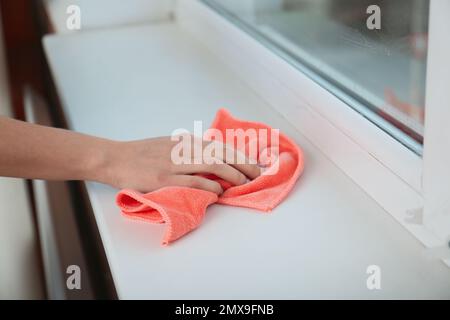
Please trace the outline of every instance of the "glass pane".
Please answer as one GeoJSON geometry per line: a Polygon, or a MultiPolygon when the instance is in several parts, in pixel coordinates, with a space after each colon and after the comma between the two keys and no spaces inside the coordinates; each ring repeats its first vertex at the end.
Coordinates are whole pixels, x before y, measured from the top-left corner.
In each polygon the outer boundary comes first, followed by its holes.
{"type": "Polygon", "coordinates": [[[262,41],[266,45],[274,49],[289,61],[374,123],[416,152],[421,154],[423,135],[429,0],[221,0],[203,0],[262,41]]]}

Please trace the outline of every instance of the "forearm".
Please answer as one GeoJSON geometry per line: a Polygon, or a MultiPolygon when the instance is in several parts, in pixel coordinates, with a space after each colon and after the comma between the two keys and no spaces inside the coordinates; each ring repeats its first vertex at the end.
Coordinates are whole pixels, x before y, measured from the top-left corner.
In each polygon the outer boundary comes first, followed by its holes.
{"type": "MultiPolygon", "coordinates": [[[[189,164],[175,165],[170,157],[176,144],[170,137],[163,137],[127,142],[119,142],[86,135],[70,131],[31,124],[6,118],[0,117],[0,176],[17,177],[31,179],[56,180],[84,180],[101,182],[117,188],[134,189],[143,192],[150,192],[166,186],[178,186],[202,189],[219,194],[223,191],[221,185],[217,182],[197,175],[211,174],[229,182],[233,185],[240,185],[247,182],[247,177],[253,179],[262,174],[259,167],[245,160],[245,164],[233,163],[227,164],[225,158],[220,158],[218,163],[210,164],[194,164],[194,158],[189,164]]],[[[200,148],[206,147],[210,142],[200,141],[200,148]]]]}
{"type": "Polygon", "coordinates": [[[6,118],[0,116],[0,176],[19,177],[33,179],[58,180],[91,180],[103,182],[105,178],[108,161],[109,153],[113,152],[115,142],[70,131],[31,124],[6,118]]]}

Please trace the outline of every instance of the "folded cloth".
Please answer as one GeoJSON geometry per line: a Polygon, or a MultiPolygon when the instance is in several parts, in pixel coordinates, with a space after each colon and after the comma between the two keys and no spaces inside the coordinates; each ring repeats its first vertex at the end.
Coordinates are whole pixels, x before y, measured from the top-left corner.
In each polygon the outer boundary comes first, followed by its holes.
{"type": "MultiPolygon", "coordinates": [[[[268,150],[277,149],[277,159],[271,162],[269,168],[259,177],[243,185],[237,186],[232,186],[228,183],[211,176],[207,177],[217,180],[226,191],[219,197],[214,193],[197,189],[176,186],[163,188],[146,194],[131,190],[123,190],[118,193],[116,200],[117,204],[125,216],[154,223],[167,223],[167,229],[162,244],[166,245],[178,239],[199,226],[202,221],[208,206],[214,203],[252,208],[265,212],[269,212],[283,200],[291,190],[302,172],[304,167],[303,152],[292,140],[280,133],[277,140],[269,138],[265,143],[268,150]]],[[[219,130],[225,138],[227,129],[242,130],[254,129],[257,133],[256,138],[261,140],[259,132],[270,133],[272,129],[264,124],[239,120],[231,116],[227,110],[221,108],[218,112],[211,128],[219,130]]],[[[238,148],[235,138],[233,147],[248,155],[250,141],[246,144],[244,149],[238,148]]],[[[257,161],[262,162],[258,157],[257,161]]],[[[229,141],[224,141],[229,145],[229,141]]]]}

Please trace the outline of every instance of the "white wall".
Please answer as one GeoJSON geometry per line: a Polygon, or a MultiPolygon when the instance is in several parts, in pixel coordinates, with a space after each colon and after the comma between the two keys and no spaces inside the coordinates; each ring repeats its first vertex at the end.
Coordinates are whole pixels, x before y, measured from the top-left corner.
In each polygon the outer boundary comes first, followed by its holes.
{"type": "MultiPolygon", "coordinates": [[[[43,298],[43,293],[38,264],[38,256],[37,245],[33,223],[24,181],[19,179],[14,179],[0,178],[0,291],[0,299],[38,299],[43,298]]],[[[7,73],[5,59],[1,15],[0,17],[0,116],[11,116],[10,100],[7,82],[7,73]]]]}

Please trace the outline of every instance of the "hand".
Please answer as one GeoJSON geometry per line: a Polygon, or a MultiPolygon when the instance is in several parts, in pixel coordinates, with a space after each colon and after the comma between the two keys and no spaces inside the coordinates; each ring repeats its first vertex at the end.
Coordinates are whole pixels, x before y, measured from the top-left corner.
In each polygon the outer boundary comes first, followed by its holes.
{"type": "MultiPolygon", "coordinates": [[[[216,158],[219,163],[211,164],[204,163],[198,164],[175,164],[171,158],[172,149],[177,143],[169,137],[161,137],[141,141],[123,142],[111,142],[105,155],[105,166],[97,180],[121,189],[127,188],[136,190],[146,193],[167,186],[181,186],[195,188],[210,191],[220,195],[223,191],[221,185],[217,182],[194,174],[212,174],[235,185],[242,185],[249,179],[254,179],[260,175],[260,168],[255,164],[251,164],[248,160],[243,164],[229,164],[224,161],[226,152],[216,158]]],[[[212,142],[202,141],[196,138],[194,143],[200,143],[203,149],[212,142]]]]}

